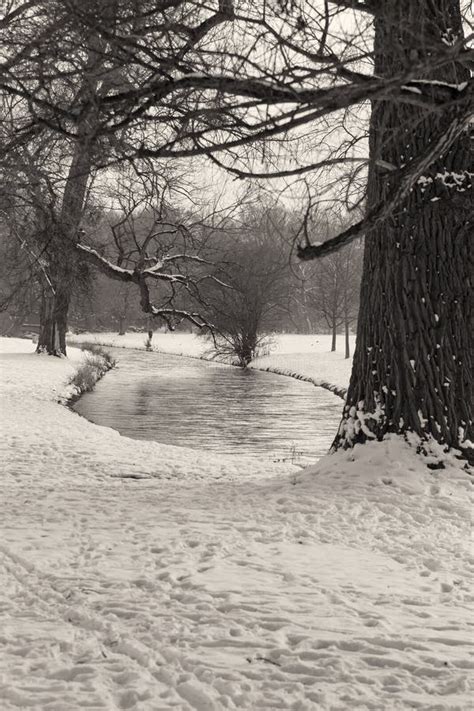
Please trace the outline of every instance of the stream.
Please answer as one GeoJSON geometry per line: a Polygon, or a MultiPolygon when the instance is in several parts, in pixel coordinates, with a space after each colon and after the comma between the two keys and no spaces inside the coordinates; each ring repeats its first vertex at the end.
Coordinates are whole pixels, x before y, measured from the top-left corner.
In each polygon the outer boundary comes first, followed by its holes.
{"type": "Polygon", "coordinates": [[[226,454],[235,454],[288,462],[303,466],[313,463],[327,452],[337,429],[342,409],[342,401],[327,390],[288,377],[211,363],[180,356],[114,348],[110,349],[118,365],[99,382],[93,392],[84,394],[74,405],[74,410],[94,423],[112,428],[131,438],[153,440],[166,444],[226,454]]]}

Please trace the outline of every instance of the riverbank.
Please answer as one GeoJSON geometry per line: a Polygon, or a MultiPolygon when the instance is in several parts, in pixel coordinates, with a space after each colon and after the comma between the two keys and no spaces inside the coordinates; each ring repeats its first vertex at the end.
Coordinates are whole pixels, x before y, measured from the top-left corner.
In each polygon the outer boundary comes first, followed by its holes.
{"type": "MultiPolygon", "coordinates": [[[[39,468],[46,475],[50,472],[56,477],[90,476],[92,472],[101,478],[112,476],[117,478],[138,477],[175,478],[219,478],[223,476],[237,477],[246,476],[239,461],[223,457],[213,463],[208,456],[197,451],[143,440],[137,441],[120,436],[115,430],[95,425],[71,411],[60,406],[58,402],[65,403],[78,392],[70,380],[85,358],[85,352],[70,347],[68,359],[61,359],[34,353],[34,345],[29,340],[0,338],[2,405],[2,431],[5,448],[5,471],[16,476],[28,475],[31,470],[35,471],[39,468]],[[14,446],[17,440],[28,446],[21,452],[14,446]]],[[[271,476],[286,469],[276,463],[273,468],[255,463],[254,470],[262,476],[271,476]]]]}
{"type": "Polygon", "coordinates": [[[116,349],[107,347],[119,365],[101,384],[95,393],[84,397],[73,409],[96,424],[116,429],[126,437],[149,440],[221,455],[244,456],[254,461],[289,462],[302,468],[312,464],[327,453],[340,421],[341,403],[336,397],[319,388],[315,388],[291,378],[206,361],[196,358],[132,349],[116,349]]]}
{"type": "Polygon", "coordinates": [[[82,344],[83,358],[69,378],[68,386],[71,386],[66,399],[66,403],[70,408],[79,400],[84,393],[90,392],[94,389],[97,382],[103,378],[105,374],[115,367],[116,362],[108,352],[98,345],[82,344]]]}
{"type": "MultiPolygon", "coordinates": [[[[345,359],[342,350],[331,352],[331,336],[323,334],[312,335],[290,334],[275,334],[271,339],[268,354],[256,358],[249,367],[308,381],[333,392],[343,398],[349,381],[353,358],[345,359]]],[[[152,342],[152,350],[159,352],[208,359],[210,344],[206,339],[192,334],[184,333],[155,333],[152,342]]],[[[145,350],[146,337],[144,333],[128,333],[122,336],[109,332],[103,333],[87,333],[69,336],[68,341],[72,344],[80,344],[87,341],[111,347],[145,350]]],[[[351,353],[355,344],[355,336],[350,336],[351,353]]]]}
{"type": "Polygon", "coordinates": [[[467,711],[471,704],[469,677],[472,666],[471,576],[474,566],[469,550],[471,480],[455,460],[446,459],[446,469],[431,471],[396,438],[323,459],[312,470],[298,470],[120,437],[116,431],[93,425],[57,403],[80,355],[71,347],[69,360],[34,355],[31,342],[0,339],[2,510],[0,554],[0,698],[2,711],[18,709],[80,711],[85,708],[142,711],[220,711],[225,709],[311,711],[379,710],[467,711]]]}

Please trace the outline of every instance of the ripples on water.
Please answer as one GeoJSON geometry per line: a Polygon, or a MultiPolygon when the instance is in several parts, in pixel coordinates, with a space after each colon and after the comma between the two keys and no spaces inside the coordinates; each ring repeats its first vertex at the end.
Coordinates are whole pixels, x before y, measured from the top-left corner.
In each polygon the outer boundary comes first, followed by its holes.
{"type": "Polygon", "coordinates": [[[98,424],[111,427],[132,438],[154,440],[168,444],[228,454],[247,455],[274,460],[285,460],[304,465],[310,464],[327,452],[338,425],[343,403],[331,393],[303,382],[281,376],[208,363],[183,357],[110,348],[118,363],[117,368],[109,372],[92,393],[85,394],[73,407],[77,412],[98,424]]]}

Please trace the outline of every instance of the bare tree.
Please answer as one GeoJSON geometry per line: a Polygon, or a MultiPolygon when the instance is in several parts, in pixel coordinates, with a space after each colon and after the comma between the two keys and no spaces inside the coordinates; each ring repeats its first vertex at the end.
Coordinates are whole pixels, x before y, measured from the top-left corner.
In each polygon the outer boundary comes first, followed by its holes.
{"type": "MultiPolygon", "coordinates": [[[[79,141],[84,117],[97,110],[101,117],[94,127],[96,136],[122,139],[112,150],[112,159],[206,155],[240,178],[314,174],[320,198],[339,183],[338,165],[353,165],[347,185],[358,186],[368,169],[365,216],[323,244],[301,243],[300,256],[307,260],[328,255],[363,235],[366,243],[358,336],[348,400],[335,448],[384,437],[387,433],[416,434],[422,442],[432,437],[439,443],[472,452],[472,330],[469,326],[469,238],[472,227],[472,163],[468,131],[472,118],[473,82],[468,71],[474,55],[464,35],[460,0],[330,0],[321,4],[275,1],[256,6],[222,0],[207,6],[181,0],[163,5],[119,3],[120,19],[115,32],[86,3],[81,7],[71,0],[66,10],[82,28],[88,27],[114,50],[108,59],[117,74],[126,66],[128,79],[106,94],[70,95],[65,88],[64,62],[51,60],[48,46],[37,43],[45,24],[30,9],[14,8],[3,21],[8,38],[32,22],[36,39],[9,44],[1,88],[9,96],[28,103],[29,121],[24,119],[13,141],[27,140],[31,132],[46,127],[79,141]],[[46,69],[26,83],[24,69],[32,59],[46,69]],[[330,178],[325,186],[319,179],[322,168],[330,178]],[[369,126],[368,155],[362,141],[369,126]]],[[[56,13],[44,13],[54,30],[59,5],[53,4],[56,13]]]]}
{"type": "Polygon", "coordinates": [[[205,295],[205,305],[209,320],[213,325],[213,352],[216,357],[236,358],[240,367],[247,367],[265,343],[270,332],[280,329],[281,321],[287,310],[287,294],[289,270],[289,246],[284,237],[286,215],[284,211],[262,206],[251,210],[242,211],[239,223],[232,228],[228,225],[227,232],[220,235],[214,258],[218,266],[218,281],[211,283],[205,295]]]}
{"type": "Polygon", "coordinates": [[[172,331],[184,320],[198,329],[211,327],[202,305],[204,285],[209,282],[223,286],[215,273],[215,265],[207,257],[206,247],[208,226],[203,216],[173,208],[170,201],[173,197],[172,176],[158,173],[155,166],[144,164],[138,172],[136,164],[132,169],[122,169],[116,176],[112,193],[117,207],[105,215],[102,223],[88,234],[83,232],[76,246],[82,260],[124,287],[133,286],[138,294],[142,313],[165,324],[172,331]]]}
{"type": "Polygon", "coordinates": [[[341,251],[342,255],[342,270],[344,277],[343,302],[344,333],[345,341],[345,359],[350,358],[350,329],[352,324],[357,320],[359,312],[359,296],[362,273],[362,260],[363,246],[357,243],[353,243],[341,251]]]}
{"type": "Polygon", "coordinates": [[[314,270],[305,276],[309,282],[307,289],[307,300],[317,313],[321,315],[332,336],[331,351],[336,351],[337,335],[340,328],[344,326],[345,342],[345,358],[350,357],[349,334],[351,323],[357,318],[358,310],[358,302],[361,274],[361,246],[353,243],[333,254],[319,260],[314,270]]]}
{"type": "MultiPolygon", "coordinates": [[[[66,353],[67,316],[79,265],[85,259],[92,261],[91,253],[79,245],[82,217],[91,176],[102,164],[107,165],[112,154],[123,153],[128,143],[122,127],[107,127],[111,116],[103,103],[109,96],[143,82],[151,62],[158,60],[160,74],[167,75],[178,62],[183,62],[216,26],[228,19],[225,3],[212,14],[196,5],[190,8],[180,8],[181,3],[165,3],[164,8],[156,8],[154,3],[144,3],[142,10],[129,0],[107,0],[99,4],[86,0],[70,0],[64,2],[33,0],[25,3],[11,2],[0,25],[3,31],[1,78],[5,97],[16,105],[9,115],[9,133],[4,142],[4,150],[11,152],[38,139],[38,135],[56,133],[69,145],[68,167],[62,177],[62,190],[55,189],[59,198],[47,224],[36,227],[35,232],[43,234],[45,242],[40,334],[37,350],[57,355],[66,353]],[[133,63],[133,46],[127,48],[127,34],[146,42],[151,31],[159,51],[145,50],[146,62],[133,63]],[[72,117],[73,131],[63,125],[63,118],[69,125],[72,117]]],[[[174,114],[180,119],[182,105],[170,105],[164,100],[161,112],[153,111],[155,124],[161,123],[164,142],[174,114]]],[[[145,289],[141,286],[142,302],[146,301],[145,289]]]]}

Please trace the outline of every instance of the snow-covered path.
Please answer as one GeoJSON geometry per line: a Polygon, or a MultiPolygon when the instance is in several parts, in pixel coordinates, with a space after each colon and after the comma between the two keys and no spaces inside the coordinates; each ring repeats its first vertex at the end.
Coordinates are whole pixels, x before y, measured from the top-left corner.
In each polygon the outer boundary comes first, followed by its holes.
{"type": "Polygon", "coordinates": [[[124,439],[109,429],[94,426],[53,401],[72,366],[69,362],[30,355],[2,356],[2,511],[0,553],[0,708],[66,711],[84,709],[131,709],[137,711],[218,711],[222,709],[315,711],[321,709],[410,709],[465,711],[472,707],[468,683],[474,664],[472,653],[473,624],[468,613],[474,599],[470,585],[474,562],[468,551],[470,478],[449,461],[445,470],[431,471],[415,462],[409,448],[390,441],[357,450],[354,454],[326,458],[311,471],[265,470],[258,464],[232,458],[219,460],[193,451],[124,439]]]}

